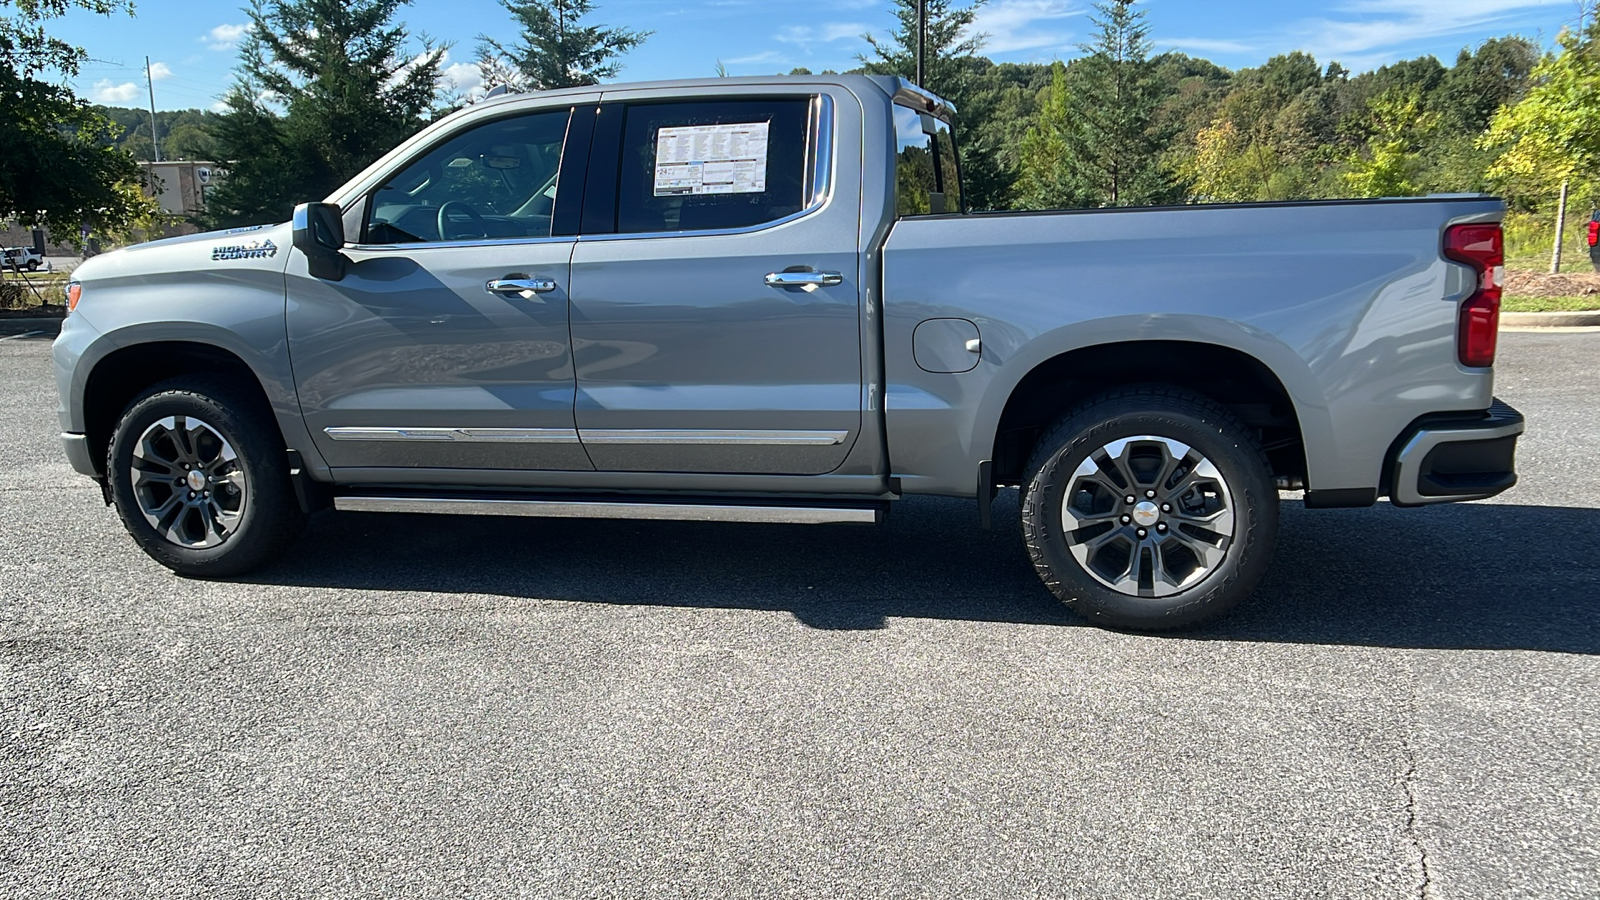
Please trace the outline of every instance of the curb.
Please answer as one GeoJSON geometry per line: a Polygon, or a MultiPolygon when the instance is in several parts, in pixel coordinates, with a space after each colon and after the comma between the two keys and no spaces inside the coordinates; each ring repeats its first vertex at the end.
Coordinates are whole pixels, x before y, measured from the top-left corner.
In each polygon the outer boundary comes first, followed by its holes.
{"type": "Polygon", "coordinates": [[[1579,312],[1502,312],[1499,322],[1504,326],[1520,328],[1546,328],[1595,327],[1600,326],[1600,311],[1583,311],[1579,312]]]}
{"type": "Polygon", "coordinates": [[[38,333],[40,337],[48,336],[53,337],[59,334],[63,321],[61,317],[0,317],[0,336],[17,336],[38,333]]]}

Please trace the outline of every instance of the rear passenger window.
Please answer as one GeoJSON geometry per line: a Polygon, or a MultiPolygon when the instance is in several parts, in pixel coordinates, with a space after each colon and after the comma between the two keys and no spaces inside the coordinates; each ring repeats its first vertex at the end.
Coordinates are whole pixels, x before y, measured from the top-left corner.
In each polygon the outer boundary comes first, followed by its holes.
{"type": "Polygon", "coordinates": [[[649,233],[744,228],[768,223],[802,211],[805,201],[809,110],[808,98],[745,101],[712,101],[629,106],[626,113],[619,185],[618,228],[619,233],[649,233]]]}

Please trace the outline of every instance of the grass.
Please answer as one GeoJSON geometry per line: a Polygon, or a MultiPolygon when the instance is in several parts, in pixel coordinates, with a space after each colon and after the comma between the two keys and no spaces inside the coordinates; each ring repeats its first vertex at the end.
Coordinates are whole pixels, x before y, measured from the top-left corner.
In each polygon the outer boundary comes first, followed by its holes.
{"type": "Polygon", "coordinates": [[[1600,311],[1600,295],[1582,296],[1533,297],[1507,296],[1502,300],[1502,310],[1508,312],[1555,312],[1600,311]]]}
{"type": "Polygon", "coordinates": [[[4,273],[0,278],[0,310],[27,310],[43,304],[61,305],[65,303],[65,289],[70,277],[64,273],[27,273],[26,277],[12,273],[4,273]]]}
{"type": "MultiPolygon", "coordinates": [[[[1553,247],[1554,227],[1553,214],[1547,213],[1540,215],[1514,212],[1507,215],[1504,224],[1506,267],[1548,273],[1553,247]]],[[[1593,271],[1588,254],[1587,231],[1590,212],[1588,207],[1573,204],[1568,207],[1568,217],[1563,240],[1562,273],[1593,271]]]]}

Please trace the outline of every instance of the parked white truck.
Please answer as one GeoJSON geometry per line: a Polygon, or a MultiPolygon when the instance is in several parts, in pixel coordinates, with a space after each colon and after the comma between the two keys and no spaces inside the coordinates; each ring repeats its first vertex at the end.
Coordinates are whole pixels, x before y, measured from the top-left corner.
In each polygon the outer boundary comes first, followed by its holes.
{"type": "Polygon", "coordinates": [[[966,213],[949,106],[891,77],[813,76],[607,86],[494,98],[433,124],[288,224],[155,242],[86,261],[71,288],[73,309],[55,346],[65,450],[77,470],[100,481],[136,541],[159,562],[189,576],[241,574],[290,547],[313,510],[817,523],[877,521],[906,495],[971,497],[985,527],[998,489],[1021,490],[1021,532],[1044,583],[1092,622],[1145,630],[1194,625],[1248,597],[1272,555],[1281,489],[1304,489],[1307,507],[1410,506],[1490,497],[1512,486],[1521,416],[1492,397],[1502,260],[1501,202],[1483,196],[1025,213],[966,213]]]}

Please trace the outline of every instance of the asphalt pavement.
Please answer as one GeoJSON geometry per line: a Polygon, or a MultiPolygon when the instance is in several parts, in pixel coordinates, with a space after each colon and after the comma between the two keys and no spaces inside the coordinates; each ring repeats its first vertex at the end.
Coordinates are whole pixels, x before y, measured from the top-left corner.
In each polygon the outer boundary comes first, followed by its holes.
{"type": "Polygon", "coordinates": [[[1008,496],[992,533],[977,531],[972,503],[908,499],[881,529],[320,515],[290,559],[233,584],[181,580],[147,559],[58,450],[47,337],[0,339],[0,897],[64,897],[1541,898],[1600,897],[1600,334],[1505,334],[1498,393],[1528,415],[1520,486],[1493,502],[1418,510],[1307,511],[1287,501],[1276,562],[1252,602],[1224,623],[1185,636],[1127,636],[1085,626],[1048,596],[1029,568],[1008,496]]]}

